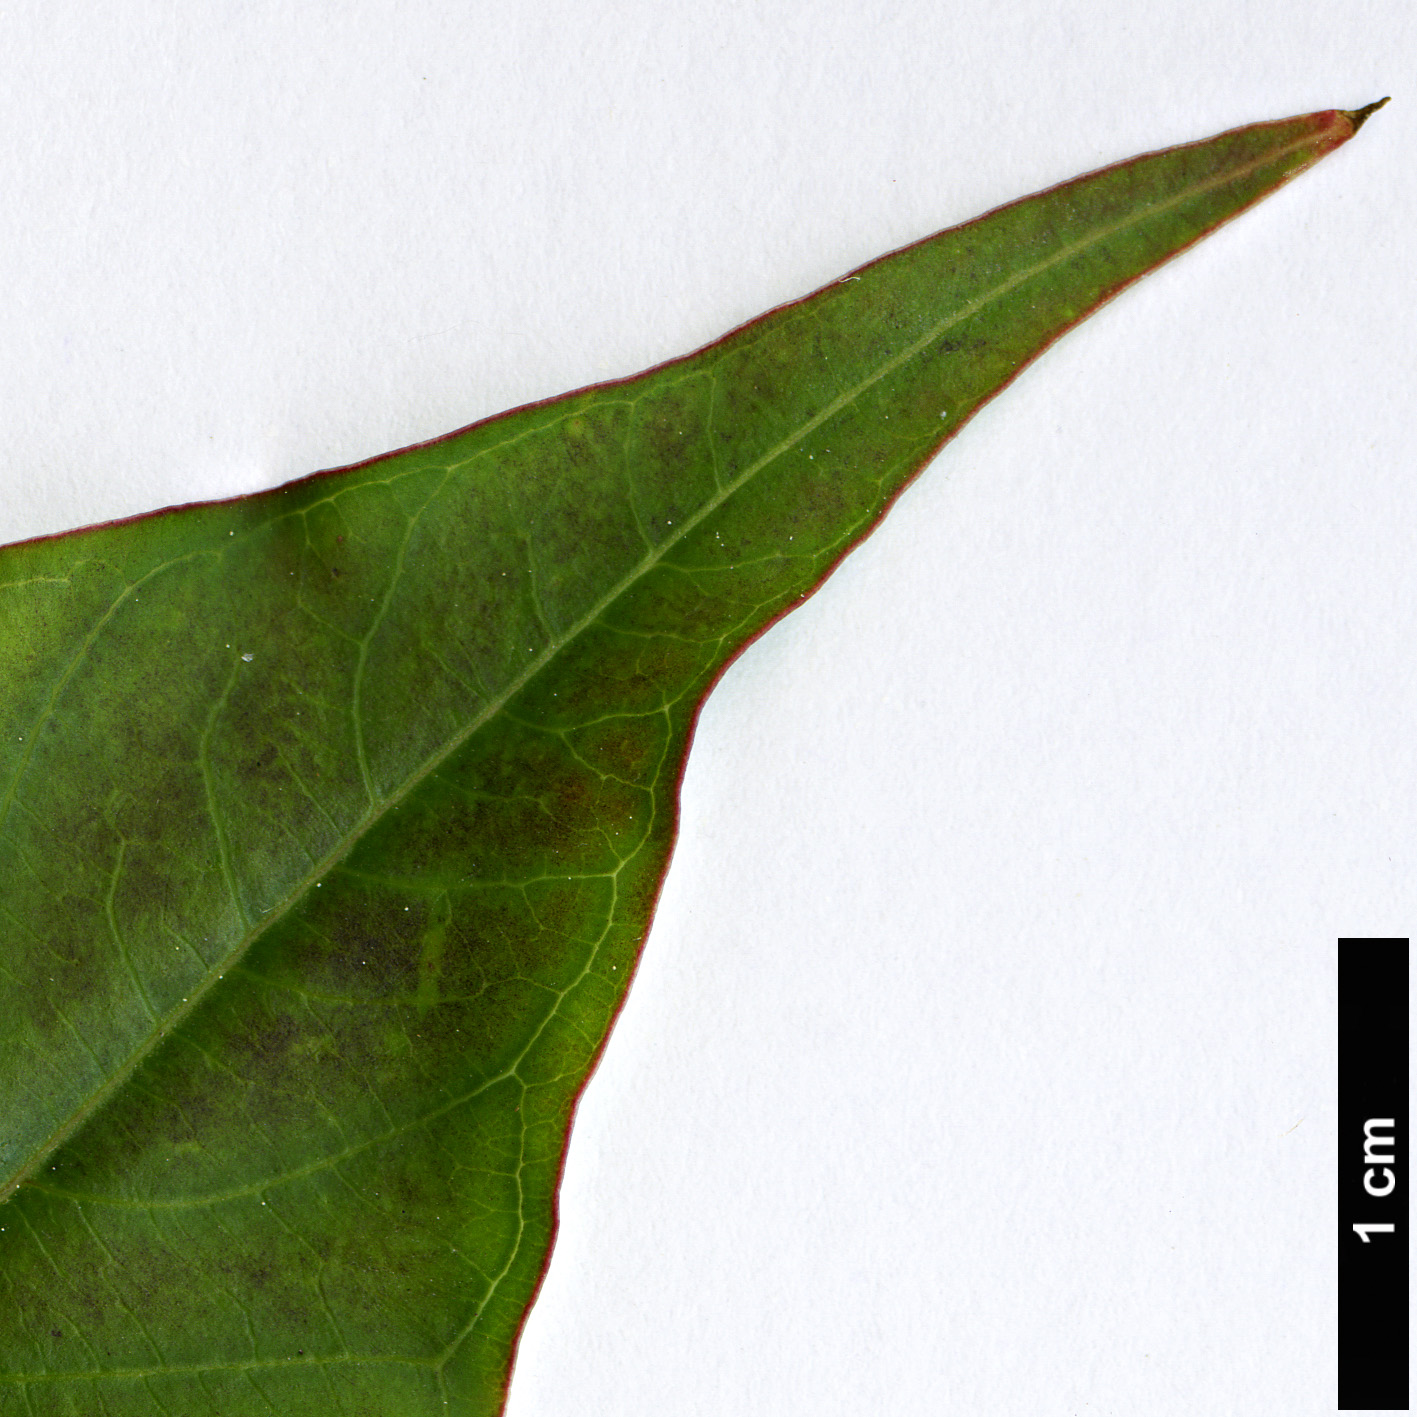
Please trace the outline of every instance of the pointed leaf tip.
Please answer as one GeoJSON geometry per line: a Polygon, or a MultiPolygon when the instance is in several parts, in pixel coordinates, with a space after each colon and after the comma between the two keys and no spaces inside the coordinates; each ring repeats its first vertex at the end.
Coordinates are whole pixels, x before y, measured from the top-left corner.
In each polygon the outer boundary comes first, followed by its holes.
{"type": "Polygon", "coordinates": [[[1341,110],[1342,115],[1350,121],[1355,135],[1371,115],[1383,107],[1390,101],[1390,97],[1385,97],[1355,111],[1341,110]]]}

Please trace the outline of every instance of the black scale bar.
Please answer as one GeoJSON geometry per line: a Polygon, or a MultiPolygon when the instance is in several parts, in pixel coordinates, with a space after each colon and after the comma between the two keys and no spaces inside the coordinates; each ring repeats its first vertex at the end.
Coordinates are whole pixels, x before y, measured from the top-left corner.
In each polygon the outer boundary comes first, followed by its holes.
{"type": "Polygon", "coordinates": [[[1408,1184],[1410,1153],[1408,1138],[1408,939],[1340,939],[1338,991],[1338,1406],[1340,1410],[1405,1411],[1408,1407],[1408,1184]]]}

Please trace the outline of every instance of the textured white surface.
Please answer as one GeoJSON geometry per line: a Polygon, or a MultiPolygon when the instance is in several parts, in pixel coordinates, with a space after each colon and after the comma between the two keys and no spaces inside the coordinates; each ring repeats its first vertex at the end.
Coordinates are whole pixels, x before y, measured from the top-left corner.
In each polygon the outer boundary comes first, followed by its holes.
{"type": "MultiPolygon", "coordinates": [[[[1413,737],[1413,266],[1417,97],[1401,93],[1355,143],[1077,330],[968,428],[829,586],[734,667],[705,712],[685,786],[683,833],[641,974],[573,1134],[559,1247],[521,1351],[508,1417],[857,1417],[860,1413],[1317,1416],[1333,1410],[1334,937],[1410,933],[1417,918],[1413,737]]],[[[1417,70],[1417,23],[1405,0],[1233,0],[864,4],[631,3],[84,6],[47,1],[6,8],[1,162],[0,541],[266,485],[442,433],[487,413],[674,356],[890,247],[1100,164],[1246,122],[1379,98],[1417,70]]]]}

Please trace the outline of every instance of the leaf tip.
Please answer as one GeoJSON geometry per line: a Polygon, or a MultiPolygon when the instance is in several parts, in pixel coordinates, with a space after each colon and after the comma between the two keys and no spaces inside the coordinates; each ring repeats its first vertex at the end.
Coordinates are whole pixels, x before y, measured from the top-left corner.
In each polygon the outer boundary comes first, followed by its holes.
{"type": "Polygon", "coordinates": [[[1383,107],[1390,101],[1390,97],[1385,97],[1356,110],[1340,110],[1341,115],[1347,119],[1351,124],[1355,135],[1371,115],[1383,107]]]}

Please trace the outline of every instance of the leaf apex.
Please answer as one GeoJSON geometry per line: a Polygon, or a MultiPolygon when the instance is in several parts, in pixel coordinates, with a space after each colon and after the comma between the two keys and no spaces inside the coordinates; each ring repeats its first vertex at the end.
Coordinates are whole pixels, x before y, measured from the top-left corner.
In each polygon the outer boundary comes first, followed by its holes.
{"type": "Polygon", "coordinates": [[[1355,135],[1371,115],[1386,105],[1390,100],[1390,95],[1356,110],[1340,110],[1341,114],[1350,121],[1355,135]]]}

